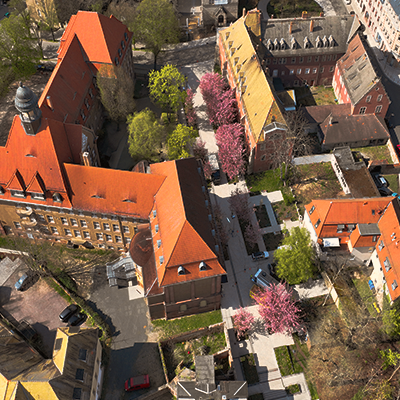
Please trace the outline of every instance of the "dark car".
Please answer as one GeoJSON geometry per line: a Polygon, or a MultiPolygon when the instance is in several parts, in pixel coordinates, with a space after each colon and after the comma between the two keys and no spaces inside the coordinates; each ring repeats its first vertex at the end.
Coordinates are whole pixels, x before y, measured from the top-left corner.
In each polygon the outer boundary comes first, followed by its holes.
{"type": "Polygon", "coordinates": [[[14,285],[16,290],[21,291],[25,290],[32,282],[34,277],[33,275],[27,272],[28,273],[24,273],[14,285]]]}
{"type": "Polygon", "coordinates": [[[59,317],[62,322],[67,322],[71,317],[73,315],[78,311],[78,306],[74,304],[72,304],[67,307],[60,313],[59,317]]]}
{"type": "Polygon", "coordinates": [[[150,387],[149,377],[146,373],[146,375],[142,375],[134,377],[129,378],[125,383],[125,391],[132,391],[150,387]]]}
{"type": "Polygon", "coordinates": [[[262,252],[253,252],[251,256],[253,261],[263,260],[264,259],[269,258],[269,253],[266,251],[262,252]]]}
{"type": "Polygon", "coordinates": [[[68,323],[70,326],[74,326],[81,325],[86,319],[86,315],[80,312],[75,314],[74,314],[69,318],[68,323]]]}
{"type": "Polygon", "coordinates": [[[386,187],[382,187],[378,189],[380,194],[382,195],[380,196],[390,196],[394,195],[392,191],[386,187]]]}

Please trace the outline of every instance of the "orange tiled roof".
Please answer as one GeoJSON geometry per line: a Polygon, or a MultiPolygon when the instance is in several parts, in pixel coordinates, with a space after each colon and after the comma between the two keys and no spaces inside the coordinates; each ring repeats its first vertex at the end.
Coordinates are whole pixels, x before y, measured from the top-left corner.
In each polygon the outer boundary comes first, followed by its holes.
{"type": "MultiPolygon", "coordinates": [[[[67,137],[65,132],[64,125],[60,122],[42,118],[40,127],[36,135],[27,135],[22,127],[19,115],[15,116],[12,125],[7,142],[5,147],[0,147],[0,155],[2,162],[0,165],[0,184],[7,185],[8,189],[24,190],[29,186],[32,191],[38,190],[38,185],[49,191],[64,193],[64,201],[63,206],[67,207],[71,207],[67,194],[67,186],[61,166],[63,162],[71,162],[72,159],[67,137]],[[39,176],[42,182],[39,184],[39,176]]],[[[9,199],[10,195],[8,190],[1,198],[9,199]]],[[[53,205],[53,199],[50,198],[46,200],[48,205],[53,205]]],[[[23,202],[23,198],[17,200],[23,202]]],[[[34,202],[30,198],[29,202],[34,202]]]]}
{"type": "Polygon", "coordinates": [[[96,213],[113,213],[123,215],[131,215],[137,218],[147,219],[153,206],[153,197],[165,179],[165,177],[157,174],[145,174],[133,172],[70,164],[64,164],[69,183],[71,190],[71,200],[73,207],[82,210],[90,211],[96,213]]]}
{"type": "Polygon", "coordinates": [[[114,64],[115,57],[118,57],[118,50],[120,47],[123,54],[119,61],[121,63],[132,37],[132,33],[128,31],[127,27],[113,16],[107,17],[96,12],[77,11],[78,13],[72,16],[61,39],[59,50],[58,49],[59,58],[63,58],[74,35],[77,36],[82,47],[86,59],[99,68],[102,64],[114,64]],[[125,49],[122,49],[121,42],[124,38],[126,32],[129,40],[125,42],[125,49]]]}
{"type": "Polygon", "coordinates": [[[359,224],[378,223],[382,213],[394,197],[376,197],[378,198],[354,199],[314,200],[306,206],[307,213],[309,214],[311,208],[315,205],[315,209],[310,216],[311,221],[314,226],[319,219],[321,222],[315,230],[319,238],[324,225],[351,224],[359,224]]]}
{"type": "Polygon", "coordinates": [[[164,286],[223,274],[225,273],[214,251],[216,242],[212,233],[212,226],[208,216],[210,212],[205,203],[206,198],[202,189],[203,181],[197,169],[199,164],[192,158],[150,165],[152,173],[163,174],[167,176],[166,180],[157,193],[155,199],[156,218],[152,220],[153,244],[160,238],[162,244],[160,248],[155,244],[155,256],[159,286],[164,286]],[[199,271],[199,265],[202,260],[208,265],[206,271],[199,271]],[[184,266],[186,273],[178,276],[177,270],[179,266],[184,266]],[[159,256],[164,256],[164,262],[160,265],[159,256]],[[159,231],[155,233],[155,224],[159,224],[159,231]]]}

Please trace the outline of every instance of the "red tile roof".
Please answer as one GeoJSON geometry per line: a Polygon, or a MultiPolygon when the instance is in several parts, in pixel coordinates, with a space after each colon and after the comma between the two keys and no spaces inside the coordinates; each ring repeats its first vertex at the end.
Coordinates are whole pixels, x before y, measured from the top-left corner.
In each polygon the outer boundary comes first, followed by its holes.
{"type": "Polygon", "coordinates": [[[113,16],[107,17],[101,14],[94,12],[78,11],[78,14],[72,16],[62,37],[58,52],[59,58],[63,58],[74,35],[78,37],[80,43],[83,49],[85,58],[98,68],[103,64],[114,64],[115,57],[118,57],[118,50],[120,47],[123,54],[119,62],[121,63],[132,37],[132,33],[128,31],[127,27],[113,16]],[[121,40],[125,40],[125,49],[122,49],[121,40]],[[125,31],[129,37],[127,43],[124,38],[125,31]]]}
{"type": "Polygon", "coordinates": [[[45,189],[45,187],[42,179],[39,173],[37,172],[33,177],[26,189],[28,191],[26,192],[43,193],[44,193],[45,189]]]}
{"type": "Polygon", "coordinates": [[[216,243],[212,231],[212,226],[208,216],[211,212],[205,203],[206,199],[205,194],[202,189],[203,181],[197,169],[198,165],[195,158],[150,165],[152,173],[165,174],[167,178],[155,197],[156,218],[152,220],[153,240],[155,247],[155,256],[159,285],[163,286],[224,274],[225,272],[218,260],[215,250],[216,243]],[[199,271],[199,264],[202,260],[208,265],[205,271],[199,271]],[[184,266],[186,273],[178,276],[177,270],[179,266],[184,266]],[[156,240],[161,239],[162,246],[157,249],[156,240]],[[159,233],[155,232],[155,224],[159,224],[159,233]],[[164,257],[164,262],[160,264],[160,256],[164,257]]]}
{"type": "Polygon", "coordinates": [[[153,206],[154,195],[164,181],[166,177],[155,174],[145,174],[133,172],[70,164],[64,164],[69,183],[71,190],[71,201],[75,209],[90,211],[96,213],[113,213],[121,215],[130,215],[137,218],[147,219],[153,206]]]}

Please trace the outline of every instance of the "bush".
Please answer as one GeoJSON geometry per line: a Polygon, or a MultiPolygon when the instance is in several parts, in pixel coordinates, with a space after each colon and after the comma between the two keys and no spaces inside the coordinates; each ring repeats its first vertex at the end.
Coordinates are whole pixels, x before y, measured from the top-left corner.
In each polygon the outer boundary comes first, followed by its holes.
{"type": "Polygon", "coordinates": [[[291,204],[295,203],[295,198],[291,192],[286,191],[282,191],[282,195],[284,202],[286,206],[290,206],[291,204]]]}

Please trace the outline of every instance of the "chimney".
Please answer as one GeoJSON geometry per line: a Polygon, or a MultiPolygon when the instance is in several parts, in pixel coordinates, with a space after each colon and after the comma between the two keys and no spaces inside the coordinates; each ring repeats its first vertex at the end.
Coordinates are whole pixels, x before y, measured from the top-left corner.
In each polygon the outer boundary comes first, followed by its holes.
{"type": "Polygon", "coordinates": [[[289,34],[292,34],[293,22],[292,20],[290,23],[289,30],[289,34]]]}
{"type": "Polygon", "coordinates": [[[89,153],[87,152],[83,152],[82,154],[83,164],[86,166],[91,166],[91,162],[90,160],[89,153]]]}
{"type": "Polygon", "coordinates": [[[302,13],[302,17],[303,19],[307,18],[307,11],[303,11],[302,13]]]}
{"type": "Polygon", "coordinates": [[[314,21],[312,18],[310,21],[310,32],[313,32],[314,22],[314,21]]]}
{"type": "Polygon", "coordinates": [[[246,15],[246,9],[244,6],[242,13],[242,17],[245,17],[246,15]]]}
{"type": "Polygon", "coordinates": [[[54,110],[50,95],[49,94],[46,98],[46,101],[48,106],[52,111],[54,110]]]}
{"type": "Polygon", "coordinates": [[[270,19],[273,19],[274,17],[273,13],[270,17],[270,19]]]}
{"type": "Polygon", "coordinates": [[[324,13],[322,12],[321,11],[319,16],[322,17],[323,17],[324,13]]]}

